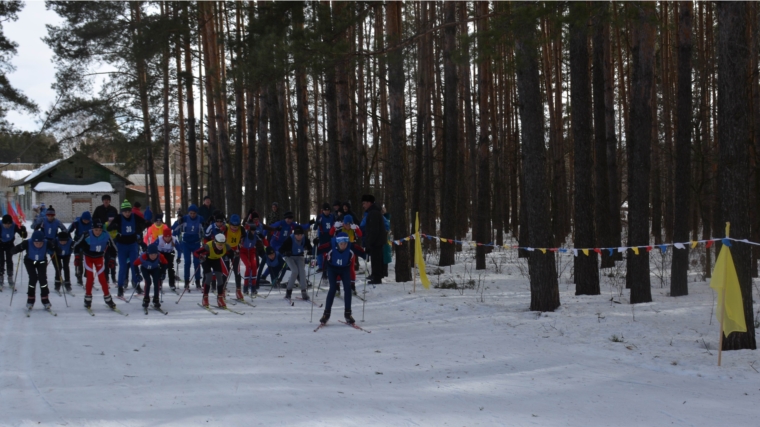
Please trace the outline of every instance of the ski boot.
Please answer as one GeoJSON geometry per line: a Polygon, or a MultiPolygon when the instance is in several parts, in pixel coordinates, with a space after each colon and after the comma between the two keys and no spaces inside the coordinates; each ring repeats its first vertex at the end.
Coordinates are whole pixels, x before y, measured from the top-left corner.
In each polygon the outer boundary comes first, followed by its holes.
{"type": "Polygon", "coordinates": [[[241,288],[236,288],[236,298],[241,301],[245,299],[244,298],[243,294],[241,290],[241,288]]]}
{"type": "Polygon", "coordinates": [[[117,297],[124,297],[124,288],[120,286],[119,285],[117,292],[117,297]]]}
{"type": "Polygon", "coordinates": [[[138,295],[143,295],[144,292],[139,284],[137,284],[135,293],[138,295]]]}
{"type": "Polygon", "coordinates": [[[258,294],[258,285],[253,285],[252,283],[251,288],[251,296],[254,296],[258,294]]]}
{"type": "Polygon", "coordinates": [[[48,310],[51,308],[51,304],[47,296],[41,298],[41,301],[45,309],[48,310]]]}
{"type": "Polygon", "coordinates": [[[286,290],[285,299],[286,299],[290,300],[292,296],[292,291],[293,290],[290,289],[286,290]]]}
{"type": "Polygon", "coordinates": [[[55,291],[60,293],[61,291],[61,282],[57,280],[56,279],[54,287],[55,291]]]}
{"type": "Polygon", "coordinates": [[[325,310],[321,318],[320,319],[320,323],[323,325],[325,325],[329,319],[332,312],[325,310]]]}
{"type": "Polygon", "coordinates": [[[149,305],[150,301],[150,298],[147,296],[146,296],[143,298],[142,307],[147,309],[149,305]]]}
{"type": "Polygon", "coordinates": [[[84,307],[88,309],[91,308],[92,298],[92,296],[90,295],[85,295],[84,300],[84,307]]]}
{"type": "Polygon", "coordinates": [[[204,307],[209,307],[209,303],[208,294],[204,294],[202,297],[202,301],[201,305],[204,307]]]}
{"type": "Polygon", "coordinates": [[[301,293],[301,298],[305,301],[310,301],[310,299],[306,290],[302,290],[301,293]]]}
{"type": "Polygon", "coordinates": [[[72,286],[70,281],[66,281],[64,282],[64,286],[67,292],[72,292],[72,286]]]}
{"type": "Polygon", "coordinates": [[[2,275],[0,275],[0,287],[1,289],[4,284],[4,276],[2,275]]]}
{"type": "Polygon", "coordinates": [[[244,295],[249,295],[249,290],[250,288],[249,283],[249,282],[246,278],[246,280],[244,280],[243,291],[244,295]]]}
{"type": "Polygon", "coordinates": [[[352,314],[351,310],[345,310],[344,315],[346,323],[350,324],[351,325],[355,324],[355,321],[353,317],[352,318],[352,314]]]}
{"type": "Polygon", "coordinates": [[[110,295],[106,295],[105,297],[104,295],[104,299],[109,308],[114,309],[116,308],[116,304],[113,301],[111,296],[110,295]]]}
{"type": "Polygon", "coordinates": [[[225,302],[223,293],[222,293],[217,296],[217,303],[218,307],[223,309],[226,308],[226,304],[225,302]]]}
{"type": "Polygon", "coordinates": [[[35,302],[35,298],[33,297],[29,297],[31,298],[27,298],[27,302],[26,307],[29,311],[30,310],[33,308],[35,302]]]}
{"type": "Polygon", "coordinates": [[[157,309],[158,309],[161,307],[160,298],[155,296],[153,298],[153,307],[157,309]]]}
{"type": "Polygon", "coordinates": [[[200,285],[200,280],[196,280],[195,282],[196,290],[201,290],[202,288],[201,283],[200,285]]]}

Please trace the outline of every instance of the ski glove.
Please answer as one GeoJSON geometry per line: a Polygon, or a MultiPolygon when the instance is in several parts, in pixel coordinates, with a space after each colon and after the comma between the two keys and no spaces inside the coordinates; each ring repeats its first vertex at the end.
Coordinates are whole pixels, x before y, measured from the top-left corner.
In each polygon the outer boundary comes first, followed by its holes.
{"type": "Polygon", "coordinates": [[[356,224],[352,224],[351,227],[352,230],[355,230],[359,228],[356,224]]]}
{"type": "Polygon", "coordinates": [[[334,227],[337,229],[341,228],[343,225],[344,224],[340,221],[336,221],[334,224],[334,227]]]}
{"type": "Polygon", "coordinates": [[[318,246],[319,242],[319,238],[314,238],[316,239],[312,239],[314,240],[312,241],[315,246],[318,246]]]}
{"type": "Polygon", "coordinates": [[[311,225],[315,224],[316,221],[314,219],[310,219],[309,222],[310,226],[311,225]]]}
{"type": "Polygon", "coordinates": [[[181,262],[181,258],[178,257],[176,260],[176,264],[179,265],[181,262]]]}

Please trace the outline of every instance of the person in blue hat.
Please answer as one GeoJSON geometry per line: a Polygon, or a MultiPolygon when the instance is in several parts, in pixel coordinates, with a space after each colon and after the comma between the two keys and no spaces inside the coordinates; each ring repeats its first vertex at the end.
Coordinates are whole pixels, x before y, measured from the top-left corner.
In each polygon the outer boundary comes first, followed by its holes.
{"type": "Polygon", "coordinates": [[[191,255],[201,247],[201,240],[203,236],[203,228],[204,218],[198,214],[198,208],[195,204],[191,204],[188,208],[188,213],[178,219],[174,229],[175,233],[181,236],[181,252],[185,259],[184,272],[185,289],[189,292],[190,286],[191,267],[193,270],[196,289],[201,290],[201,272],[199,271],[200,261],[197,257],[191,255]]]}
{"type": "Polygon", "coordinates": [[[40,230],[33,231],[31,240],[24,240],[13,248],[12,255],[25,251],[24,264],[27,270],[29,280],[27,296],[27,309],[31,310],[35,302],[36,286],[39,282],[41,301],[46,309],[50,309],[51,305],[48,298],[49,290],[46,273],[48,260],[47,255],[54,251],[54,244],[46,239],[44,232],[40,230]]]}
{"type": "Polygon", "coordinates": [[[25,225],[20,227],[15,224],[11,215],[6,214],[2,218],[2,225],[0,228],[0,289],[4,283],[4,275],[7,271],[9,277],[8,281],[12,288],[15,286],[13,270],[12,251],[14,247],[15,237],[17,233],[22,239],[26,239],[27,235],[27,231],[25,225]]]}
{"type": "Polygon", "coordinates": [[[140,268],[143,277],[145,281],[145,293],[142,306],[147,309],[150,302],[150,290],[152,284],[154,288],[153,306],[158,309],[161,307],[160,298],[160,284],[161,274],[164,266],[168,264],[167,260],[163,255],[159,253],[158,244],[154,243],[147,247],[147,251],[139,256],[134,262],[134,266],[140,268]]]}
{"type": "Polygon", "coordinates": [[[344,293],[344,305],[345,309],[344,316],[346,323],[353,324],[356,322],[352,316],[351,303],[352,298],[351,285],[351,268],[355,259],[355,253],[361,253],[364,251],[357,245],[351,243],[347,234],[343,232],[339,232],[333,237],[329,243],[322,244],[318,248],[318,254],[324,254],[327,269],[327,273],[330,287],[325,302],[325,309],[323,315],[320,319],[321,325],[325,325],[330,318],[331,314],[331,309],[338,287],[338,280],[342,281],[344,293]]]}
{"type": "MultiPolygon", "coordinates": [[[[89,232],[92,228],[92,216],[89,211],[84,211],[81,216],[76,218],[75,221],[70,224],[67,231],[70,233],[74,232],[74,241],[78,241],[81,237],[83,235],[89,232]]],[[[81,251],[77,251],[74,255],[75,274],[78,286],[83,286],[83,277],[84,273],[83,262],[83,254],[81,251]]]]}
{"type": "Polygon", "coordinates": [[[140,276],[138,268],[133,265],[134,261],[138,258],[139,254],[138,248],[146,246],[142,241],[142,236],[145,229],[145,220],[140,216],[133,214],[132,205],[126,198],[121,205],[121,214],[116,217],[108,226],[107,231],[114,231],[118,233],[114,239],[116,246],[119,267],[118,276],[118,297],[124,297],[124,290],[127,286],[127,273],[131,269],[133,284],[138,295],[142,293],[139,283],[140,281],[140,276]]]}

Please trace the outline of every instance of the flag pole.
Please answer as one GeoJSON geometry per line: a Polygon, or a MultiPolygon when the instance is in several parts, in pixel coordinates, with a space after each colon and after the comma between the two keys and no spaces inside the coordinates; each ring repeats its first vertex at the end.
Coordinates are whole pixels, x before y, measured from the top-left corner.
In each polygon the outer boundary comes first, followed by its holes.
{"type": "MultiPolygon", "coordinates": [[[[725,305],[726,301],[725,300],[727,283],[727,271],[724,267],[723,276],[723,285],[721,293],[720,323],[720,335],[719,339],[718,362],[718,366],[721,367],[722,354],[722,350],[724,334],[724,329],[725,305]]],[[[730,229],[730,222],[726,222],[725,237],[728,238],[730,229]]]]}
{"type": "MultiPolygon", "coordinates": [[[[414,265],[413,286],[413,293],[416,293],[416,279],[418,272],[417,258],[415,255],[414,260],[414,265]]],[[[415,234],[415,238],[419,229],[419,214],[417,211],[416,215],[415,230],[415,234]]]]}

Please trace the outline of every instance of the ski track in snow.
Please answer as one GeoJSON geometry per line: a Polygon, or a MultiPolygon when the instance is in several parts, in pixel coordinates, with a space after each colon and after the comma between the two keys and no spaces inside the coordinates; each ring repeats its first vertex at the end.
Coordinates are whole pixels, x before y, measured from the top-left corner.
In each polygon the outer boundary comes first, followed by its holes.
{"type": "MultiPolygon", "coordinates": [[[[0,426],[62,425],[77,426],[209,425],[392,426],[757,426],[760,376],[749,364],[760,370],[760,353],[753,351],[724,352],[722,369],[717,367],[718,326],[711,320],[712,292],[705,282],[690,282],[690,296],[669,299],[659,286],[653,286],[653,303],[632,306],[603,280],[601,296],[574,296],[574,285],[560,281],[562,307],[552,314],[528,312],[530,297],[526,277],[488,272],[483,302],[474,290],[424,289],[418,284],[416,294],[411,294],[411,283],[367,286],[366,322],[362,322],[362,301],[353,297],[353,316],[371,335],[341,324],[344,300],[336,298],[328,327],[313,333],[322,311],[306,304],[287,307],[276,297],[255,300],[256,308],[238,304],[234,309],[247,313],[244,317],[220,310],[216,317],[199,308],[200,293],[185,294],[180,303],[165,285],[165,316],[155,310],[144,316],[140,303],[115,301],[128,318],[108,311],[96,284],[93,294],[93,318],[82,308],[83,288],[66,308],[62,297],[50,296],[58,318],[43,312],[39,299],[30,318],[24,316],[25,293],[20,290],[9,308],[10,291],[0,293],[0,400],[2,407],[0,426]],[[610,341],[615,334],[624,342],[610,341]]],[[[19,288],[25,290],[27,274],[20,272],[19,288]]],[[[323,303],[327,292],[320,291],[317,301],[323,303]]],[[[361,274],[357,284],[360,293],[364,287],[361,274]]],[[[461,265],[454,268],[454,275],[464,272],[461,265]]]]}

